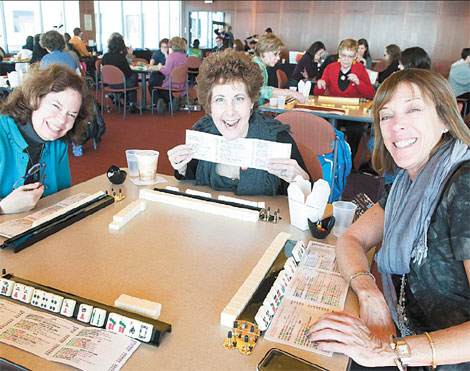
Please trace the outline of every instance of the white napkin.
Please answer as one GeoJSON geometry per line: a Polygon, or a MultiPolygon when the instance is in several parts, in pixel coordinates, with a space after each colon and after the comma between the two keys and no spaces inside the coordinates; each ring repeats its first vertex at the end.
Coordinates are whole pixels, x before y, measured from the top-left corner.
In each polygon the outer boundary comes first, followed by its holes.
{"type": "Polygon", "coordinates": [[[308,81],[300,80],[298,84],[298,91],[304,95],[306,97],[308,97],[310,92],[311,86],[311,81],[308,81]]]}

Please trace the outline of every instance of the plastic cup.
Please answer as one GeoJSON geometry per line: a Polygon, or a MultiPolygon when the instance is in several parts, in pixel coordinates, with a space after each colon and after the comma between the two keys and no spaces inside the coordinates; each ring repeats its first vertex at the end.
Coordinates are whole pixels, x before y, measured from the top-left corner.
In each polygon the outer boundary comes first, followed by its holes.
{"type": "Polygon", "coordinates": [[[124,151],[126,152],[126,156],[128,167],[128,175],[131,177],[138,177],[139,175],[137,162],[136,153],[137,152],[141,150],[133,149],[132,149],[124,151]]]}
{"type": "Polygon", "coordinates": [[[139,176],[139,180],[143,182],[154,182],[156,178],[158,161],[159,153],[158,151],[150,150],[140,150],[135,153],[137,160],[138,170],[139,176]]]}
{"type": "Polygon", "coordinates": [[[277,102],[278,102],[277,98],[273,97],[275,98],[270,98],[270,107],[275,107],[277,106],[277,102]]]}
{"type": "Polygon", "coordinates": [[[335,223],[333,233],[338,238],[352,223],[355,212],[357,207],[355,203],[344,201],[336,201],[332,203],[333,207],[333,215],[335,218],[335,223]]]}
{"type": "Polygon", "coordinates": [[[293,86],[288,88],[293,91],[297,91],[297,87],[293,86]]]}
{"type": "Polygon", "coordinates": [[[284,109],[285,104],[286,96],[279,96],[278,98],[277,96],[277,101],[278,109],[284,109]]]}

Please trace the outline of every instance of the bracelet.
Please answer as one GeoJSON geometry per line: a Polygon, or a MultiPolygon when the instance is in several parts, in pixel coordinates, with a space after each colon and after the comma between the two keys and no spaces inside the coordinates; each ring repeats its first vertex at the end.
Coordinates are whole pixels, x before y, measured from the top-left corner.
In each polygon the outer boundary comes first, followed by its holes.
{"type": "Polygon", "coordinates": [[[430,367],[431,370],[435,370],[436,368],[436,351],[435,344],[432,339],[431,335],[427,332],[424,332],[424,333],[428,339],[432,352],[432,364],[430,367]]]}
{"type": "Polygon", "coordinates": [[[376,281],[376,280],[375,276],[371,273],[367,271],[360,271],[355,273],[350,276],[348,281],[348,285],[350,285],[352,280],[357,277],[361,275],[368,275],[372,277],[375,283],[376,281]]]}

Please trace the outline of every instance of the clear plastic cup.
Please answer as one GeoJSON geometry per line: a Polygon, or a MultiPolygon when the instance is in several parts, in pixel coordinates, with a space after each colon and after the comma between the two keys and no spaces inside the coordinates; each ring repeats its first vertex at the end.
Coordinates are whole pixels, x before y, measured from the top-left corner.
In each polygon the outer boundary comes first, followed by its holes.
{"type": "Polygon", "coordinates": [[[354,203],[345,201],[336,201],[332,203],[333,207],[333,215],[335,218],[335,223],[333,233],[338,238],[352,223],[357,206],[354,203]]]}
{"type": "Polygon", "coordinates": [[[137,160],[138,170],[139,176],[139,180],[143,182],[154,182],[156,178],[157,172],[158,161],[159,153],[158,151],[150,150],[140,150],[135,153],[137,160]]]}
{"type": "Polygon", "coordinates": [[[139,175],[136,155],[136,152],[141,151],[136,149],[135,149],[125,150],[128,167],[128,173],[129,177],[138,177],[139,175]]]}
{"type": "Polygon", "coordinates": [[[297,91],[297,87],[293,86],[289,87],[289,89],[293,91],[297,91]]]}
{"type": "Polygon", "coordinates": [[[278,98],[277,96],[277,101],[278,109],[284,109],[285,104],[286,96],[279,96],[278,98]]]}
{"type": "Polygon", "coordinates": [[[270,107],[275,107],[277,106],[277,102],[278,102],[277,98],[273,97],[275,98],[270,98],[270,107]]]}

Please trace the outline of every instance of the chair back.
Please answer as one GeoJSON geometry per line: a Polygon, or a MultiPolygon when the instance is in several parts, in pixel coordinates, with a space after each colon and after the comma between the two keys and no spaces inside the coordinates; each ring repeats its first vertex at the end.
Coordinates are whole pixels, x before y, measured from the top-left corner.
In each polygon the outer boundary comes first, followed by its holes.
{"type": "Polygon", "coordinates": [[[97,59],[95,63],[95,67],[96,71],[100,71],[102,63],[102,60],[101,59],[97,59]]]}
{"type": "Polygon", "coordinates": [[[122,84],[125,78],[124,79],[124,74],[118,67],[111,65],[102,65],[101,70],[102,76],[102,80],[103,84],[115,85],[122,84]]]}
{"type": "Polygon", "coordinates": [[[320,162],[317,156],[330,153],[334,151],[334,145],[336,138],[334,129],[330,123],[324,119],[311,113],[296,111],[289,111],[279,115],[275,118],[285,124],[290,125],[292,132],[292,136],[296,143],[313,181],[323,178],[323,174],[320,162]]]}
{"type": "MultiPolygon", "coordinates": [[[[187,80],[188,74],[188,65],[179,65],[172,70],[170,74],[171,83],[174,84],[185,84],[187,80]]],[[[184,90],[184,86],[180,89],[184,90]]]]}
{"type": "Polygon", "coordinates": [[[283,70],[279,69],[277,69],[276,72],[276,74],[278,82],[278,88],[282,88],[281,89],[285,87],[288,81],[288,78],[286,74],[283,70]]]}
{"type": "Polygon", "coordinates": [[[372,68],[374,71],[379,72],[383,72],[387,67],[387,65],[385,59],[380,59],[372,68]]]}
{"type": "Polygon", "coordinates": [[[195,56],[188,56],[187,60],[187,64],[189,69],[199,69],[201,62],[200,58],[199,58],[195,56]]]}

